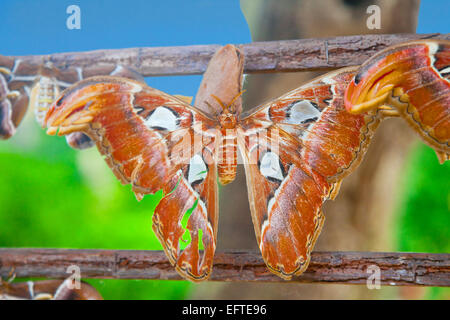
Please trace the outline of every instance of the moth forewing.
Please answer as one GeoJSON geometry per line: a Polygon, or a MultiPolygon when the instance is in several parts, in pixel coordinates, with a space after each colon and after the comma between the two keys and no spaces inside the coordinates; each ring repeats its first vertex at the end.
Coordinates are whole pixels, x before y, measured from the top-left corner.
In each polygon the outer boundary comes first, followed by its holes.
{"type": "Polygon", "coordinates": [[[450,71],[450,40],[422,40],[404,43],[390,47],[378,53],[369,59],[363,64],[346,90],[346,108],[353,113],[358,113],[368,110],[379,110],[387,115],[399,116],[405,119],[408,123],[423,139],[430,146],[434,149],[441,163],[449,159],[450,155],[450,97],[450,85],[448,69],[450,71]],[[392,109],[387,112],[384,111],[385,105],[392,109]]]}

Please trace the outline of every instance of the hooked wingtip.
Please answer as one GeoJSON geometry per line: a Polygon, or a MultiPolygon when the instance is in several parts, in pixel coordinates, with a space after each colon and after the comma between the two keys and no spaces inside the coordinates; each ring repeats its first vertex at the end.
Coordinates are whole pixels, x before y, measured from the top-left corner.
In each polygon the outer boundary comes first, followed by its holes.
{"type": "Polygon", "coordinates": [[[51,135],[56,135],[56,134],[58,130],[58,128],[56,127],[49,127],[46,132],[46,134],[51,135]]]}
{"type": "Polygon", "coordinates": [[[353,113],[354,111],[353,95],[355,88],[355,80],[353,79],[346,88],[344,96],[344,102],[345,108],[348,112],[353,113]]]}
{"type": "Polygon", "coordinates": [[[49,120],[52,113],[53,115],[54,107],[54,106],[53,103],[47,111],[44,118],[43,123],[43,127],[46,128],[44,127],[49,127],[49,120]]]}

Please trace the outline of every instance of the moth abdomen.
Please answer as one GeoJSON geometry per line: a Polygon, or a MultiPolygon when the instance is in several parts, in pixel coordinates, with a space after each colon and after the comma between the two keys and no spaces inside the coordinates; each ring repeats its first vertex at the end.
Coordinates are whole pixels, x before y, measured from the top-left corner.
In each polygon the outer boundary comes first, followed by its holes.
{"type": "Polygon", "coordinates": [[[235,130],[228,129],[226,130],[222,130],[222,137],[220,140],[218,151],[218,170],[219,182],[223,185],[230,183],[234,180],[236,175],[237,159],[237,139],[235,130]]]}

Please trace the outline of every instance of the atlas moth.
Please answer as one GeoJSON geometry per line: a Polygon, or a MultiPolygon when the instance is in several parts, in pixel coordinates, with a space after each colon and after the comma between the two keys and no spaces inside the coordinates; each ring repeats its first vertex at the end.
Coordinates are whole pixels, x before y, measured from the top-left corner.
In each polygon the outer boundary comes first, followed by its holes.
{"type": "MultiPolygon", "coordinates": [[[[51,105],[61,93],[62,89],[66,88],[78,81],[82,80],[85,76],[82,68],[73,68],[62,71],[54,66],[51,62],[46,62],[40,65],[32,65],[25,62],[20,59],[13,59],[8,57],[0,56],[0,139],[7,139],[14,135],[28,109],[33,110],[36,120],[40,126],[44,126],[44,119],[48,110],[51,105]]],[[[88,73],[89,76],[106,74],[134,79],[141,82],[145,83],[144,78],[139,74],[130,68],[118,65],[111,71],[108,69],[99,69],[98,71],[88,73]]],[[[84,134],[78,132],[66,136],[67,143],[72,147],[76,149],[85,149],[93,146],[92,140],[84,134]]]]}
{"type": "Polygon", "coordinates": [[[80,282],[78,287],[73,284],[73,279],[69,278],[62,280],[47,280],[18,282],[11,282],[15,278],[13,277],[7,281],[3,281],[0,277],[0,300],[103,300],[102,297],[94,287],[84,282],[80,282]]]}
{"type": "Polygon", "coordinates": [[[48,135],[65,135],[80,131],[92,139],[117,178],[124,184],[130,184],[138,199],[162,189],[164,196],[154,211],[153,228],[169,259],[181,276],[193,281],[206,280],[211,274],[216,243],[218,214],[218,183],[227,184],[234,180],[237,163],[237,149],[241,153],[245,169],[251,214],[258,244],[268,269],[285,280],[306,271],[314,244],[324,223],[322,206],[325,201],[336,197],[343,178],[352,172],[362,160],[375,130],[384,118],[401,115],[437,152],[441,160],[448,159],[449,84],[450,42],[427,40],[396,45],[381,51],[361,66],[346,68],[325,74],[274,100],[242,113],[242,82],[244,55],[238,48],[228,45],[218,50],[209,63],[193,106],[175,97],[132,80],[105,76],[86,79],[66,89],[48,111],[45,121],[48,135]]]}

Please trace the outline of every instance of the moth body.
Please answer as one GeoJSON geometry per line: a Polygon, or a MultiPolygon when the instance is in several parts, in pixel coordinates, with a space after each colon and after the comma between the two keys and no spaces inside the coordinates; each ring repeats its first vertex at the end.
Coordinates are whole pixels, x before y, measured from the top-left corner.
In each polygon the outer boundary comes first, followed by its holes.
{"type": "Polygon", "coordinates": [[[223,185],[230,183],[235,179],[237,163],[237,132],[236,127],[238,123],[238,118],[235,112],[232,112],[236,109],[232,105],[228,107],[220,103],[223,107],[223,111],[218,115],[218,120],[220,127],[220,135],[218,151],[218,170],[219,182],[223,185]]]}
{"type": "Polygon", "coordinates": [[[237,159],[237,135],[236,128],[231,129],[227,129],[221,128],[221,138],[219,143],[218,154],[219,159],[218,164],[218,170],[219,182],[223,185],[230,183],[234,180],[236,175],[237,159]]]}

